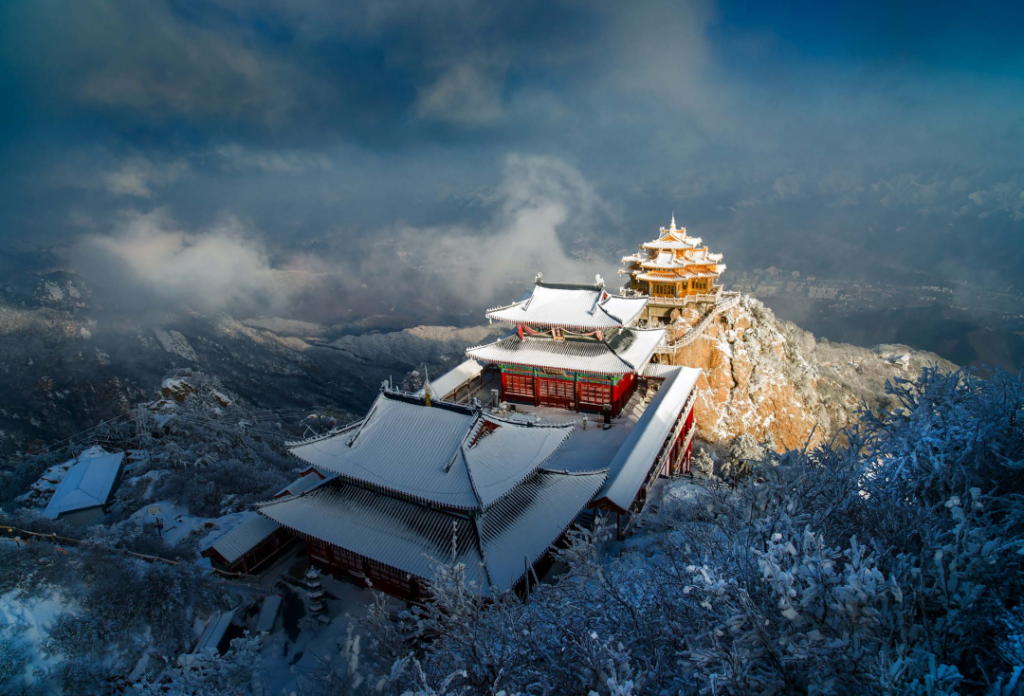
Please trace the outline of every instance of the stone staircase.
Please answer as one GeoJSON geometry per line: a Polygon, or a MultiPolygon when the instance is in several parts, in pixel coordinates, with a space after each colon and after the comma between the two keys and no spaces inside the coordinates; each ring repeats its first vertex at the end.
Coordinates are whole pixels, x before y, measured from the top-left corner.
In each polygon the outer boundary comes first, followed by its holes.
{"type": "Polygon", "coordinates": [[[727,297],[723,294],[721,301],[717,304],[696,324],[685,334],[680,338],[671,342],[664,338],[657,350],[658,353],[674,355],[680,349],[689,345],[698,339],[716,317],[739,304],[741,297],[740,293],[733,293],[727,297]]]}

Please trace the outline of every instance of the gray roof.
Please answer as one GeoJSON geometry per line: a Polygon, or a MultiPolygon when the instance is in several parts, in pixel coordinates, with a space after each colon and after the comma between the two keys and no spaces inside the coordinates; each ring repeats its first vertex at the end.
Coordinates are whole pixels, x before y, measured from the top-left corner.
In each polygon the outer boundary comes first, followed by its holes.
{"type": "Polygon", "coordinates": [[[648,297],[627,298],[608,294],[601,286],[585,286],[559,285],[538,283],[529,297],[510,305],[489,310],[487,314],[488,319],[516,324],[528,324],[591,329],[603,329],[628,326],[635,322],[647,304],[648,297]]]}
{"type": "Polygon", "coordinates": [[[490,506],[543,464],[572,433],[572,424],[538,425],[504,419],[448,404],[426,407],[421,401],[384,390],[377,399],[359,430],[298,444],[290,449],[295,456],[325,472],[331,472],[381,489],[458,510],[478,510],[490,506]]]}
{"type": "Polygon", "coordinates": [[[639,371],[655,352],[665,333],[664,329],[624,329],[607,341],[566,339],[558,341],[551,338],[509,336],[492,343],[466,349],[467,354],[479,361],[615,375],[639,371]]]}
{"type": "Polygon", "coordinates": [[[474,517],[403,500],[335,478],[301,496],[274,501],[260,508],[260,513],[301,534],[311,536],[427,580],[433,579],[434,561],[464,563],[467,579],[486,589],[492,585],[504,590],[510,588],[568,527],[605,481],[605,472],[577,475],[539,470],[496,505],[474,517]]]}
{"type": "Polygon", "coordinates": [[[193,651],[193,654],[202,654],[207,653],[212,650],[216,654],[218,646],[234,619],[238,608],[214,615],[209,620],[193,651]]]}
{"type": "MultiPolygon", "coordinates": [[[[249,513],[250,517],[240,524],[222,536],[207,548],[214,550],[229,563],[233,563],[250,551],[280,528],[279,524],[257,514],[249,513]]],[[[319,477],[313,476],[319,483],[319,477]]]]}
{"type": "Polygon", "coordinates": [[[312,471],[300,477],[286,486],[273,495],[275,498],[284,495],[297,495],[319,484],[323,479],[316,473],[312,471]]]}
{"type": "Polygon", "coordinates": [[[647,378],[664,379],[674,372],[679,369],[676,365],[660,363],[648,363],[643,371],[643,376],[647,378]]]}
{"type": "Polygon", "coordinates": [[[105,505],[108,501],[121,470],[124,453],[107,453],[100,448],[90,448],[79,456],[77,462],[65,474],[46,507],[44,513],[48,517],[54,519],[66,513],[105,505]]]}
{"type": "MultiPolygon", "coordinates": [[[[470,357],[451,370],[437,378],[429,381],[432,396],[436,398],[443,398],[454,391],[468,381],[480,375],[484,366],[470,357]]],[[[414,395],[424,396],[424,388],[420,388],[414,395]]]]}
{"type": "Polygon", "coordinates": [[[268,633],[272,631],[278,614],[283,601],[283,595],[279,593],[268,596],[264,599],[255,629],[257,633],[268,633]]]}
{"type": "Polygon", "coordinates": [[[609,466],[608,478],[597,497],[606,499],[622,510],[628,510],[651,470],[665,441],[675,426],[678,417],[685,414],[684,408],[693,391],[701,370],[687,367],[679,367],[669,374],[609,466]]]}

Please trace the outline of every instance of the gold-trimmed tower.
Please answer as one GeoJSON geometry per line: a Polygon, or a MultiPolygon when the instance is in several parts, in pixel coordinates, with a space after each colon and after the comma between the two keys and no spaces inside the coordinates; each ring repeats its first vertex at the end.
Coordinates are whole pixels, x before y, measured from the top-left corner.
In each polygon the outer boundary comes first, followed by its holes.
{"type": "Polygon", "coordinates": [[[702,246],[702,238],[688,236],[685,228],[678,228],[673,214],[669,228],[661,227],[659,238],[642,244],[637,253],[622,258],[623,268],[619,269],[620,274],[629,276],[629,282],[622,290],[650,297],[648,319],[667,319],[672,309],[696,302],[718,302],[721,291],[718,281],[726,266],[722,261],[723,255],[708,252],[708,246],[702,246]]]}

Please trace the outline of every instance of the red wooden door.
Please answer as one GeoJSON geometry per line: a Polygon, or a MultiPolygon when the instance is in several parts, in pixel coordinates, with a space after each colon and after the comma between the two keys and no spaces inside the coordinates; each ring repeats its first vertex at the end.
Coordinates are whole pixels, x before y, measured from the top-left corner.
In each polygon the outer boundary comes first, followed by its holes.
{"type": "Polygon", "coordinates": [[[574,383],[567,380],[540,378],[538,379],[539,397],[539,403],[542,405],[552,406],[562,408],[571,408],[575,401],[574,388],[574,383]]]}
{"type": "Polygon", "coordinates": [[[600,407],[607,403],[611,403],[611,389],[610,385],[594,383],[580,382],[580,403],[600,407]]]}
{"type": "Polygon", "coordinates": [[[515,374],[503,374],[503,380],[505,391],[505,396],[511,398],[533,401],[534,397],[534,378],[530,376],[515,374]]]}

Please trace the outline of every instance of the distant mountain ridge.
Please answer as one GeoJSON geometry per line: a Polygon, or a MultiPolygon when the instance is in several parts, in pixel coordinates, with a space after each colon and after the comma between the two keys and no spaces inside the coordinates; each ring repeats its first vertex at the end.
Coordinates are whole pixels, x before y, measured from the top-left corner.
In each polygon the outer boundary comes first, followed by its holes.
{"type": "MultiPolygon", "coordinates": [[[[277,317],[240,321],[226,314],[204,315],[186,308],[140,319],[127,318],[91,306],[89,290],[70,273],[43,276],[33,296],[0,294],[0,454],[11,454],[64,437],[131,410],[135,404],[152,399],[167,373],[185,367],[219,378],[225,386],[253,404],[270,409],[328,408],[342,417],[363,413],[384,379],[399,383],[424,366],[436,375],[463,360],[465,348],[500,334],[500,327],[419,326],[398,331],[345,335],[348,326],[329,326],[277,317]]],[[[884,404],[883,383],[893,376],[915,377],[925,363],[954,367],[937,356],[897,345],[866,349],[820,341],[792,324],[780,321],[757,300],[745,296],[740,304],[717,318],[699,339],[678,354],[679,362],[704,369],[697,409],[701,436],[711,442],[726,442],[746,431],[759,440],[772,439],[778,446],[799,447],[809,438],[820,440],[848,423],[861,403],[884,404]]]]}

